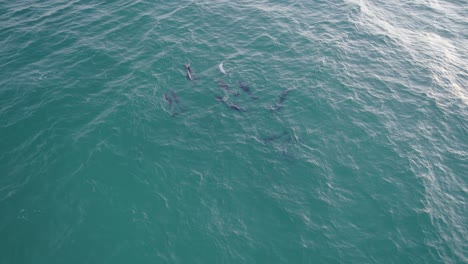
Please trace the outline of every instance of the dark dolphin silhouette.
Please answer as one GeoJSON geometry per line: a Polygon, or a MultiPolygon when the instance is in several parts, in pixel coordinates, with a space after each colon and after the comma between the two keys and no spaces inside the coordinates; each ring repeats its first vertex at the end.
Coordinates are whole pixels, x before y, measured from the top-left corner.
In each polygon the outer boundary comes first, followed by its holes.
{"type": "Polygon", "coordinates": [[[164,94],[165,99],[168,103],[170,107],[171,111],[173,108],[173,102],[172,98],[167,94],[164,94]]]}
{"type": "Polygon", "coordinates": [[[175,91],[172,91],[172,96],[174,99],[176,103],[177,104],[181,103],[180,102],[179,98],[175,91]]]}
{"type": "Polygon", "coordinates": [[[228,102],[227,99],[220,96],[215,96],[216,99],[221,102],[227,106],[231,109],[241,112],[245,112],[246,110],[239,106],[235,104],[228,102]]]}
{"type": "Polygon", "coordinates": [[[283,103],[284,103],[288,95],[291,90],[289,89],[284,89],[279,96],[279,100],[278,101],[275,105],[271,106],[271,109],[274,111],[278,111],[283,107],[283,103]]]}
{"type": "Polygon", "coordinates": [[[255,100],[259,99],[259,97],[253,96],[249,86],[239,80],[238,81],[239,87],[245,92],[253,99],[251,100],[255,100]]]}
{"type": "Polygon", "coordinates": [[[287,89],[283,91],[282,92],[279,97],[279,104],[281,104],[285,101],[288,94],[291,90],[287,89]]]}
{"type": "Polygon", "coordinates": [[[268,136],[264,137],[261,139],[265,142],[270,142],[278,139],[283,137],[284,136],[288,134],[288,132],[284,130],[284,131],[280,132],[282,133],[278,133],[268,136]]]}
{"type": "Polygon", "coordinates": [[[217,79],[216,79],[218,83],[218,86],[224,89],[225,91],[230,93],[234,95],[234,96],[238,96],[240,94],[237,92],[233,92],[228,85],[221,80],[217,79]]]}
{"type": "Polygon", "coordinates": [[[190,64],[184,64],[184,66],[186,70],[186,75],[187,79],[192,80],[190,81],[194,80],[193,72],[190,64]]]}

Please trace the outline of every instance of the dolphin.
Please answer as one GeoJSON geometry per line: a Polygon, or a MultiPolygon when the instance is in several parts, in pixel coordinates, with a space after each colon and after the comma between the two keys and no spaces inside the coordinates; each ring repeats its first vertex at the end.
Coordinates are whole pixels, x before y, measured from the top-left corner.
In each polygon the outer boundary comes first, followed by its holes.
{"type": "Polygon", "coordinates": [[[283,106],[283,104],[285,101],[289,92],[292,91],[289,89],[284,89],[279,96],[279,98],[278,102],[274,105],[269,108],[274,111],[276,111],[275,112],[280,110],[283,106]]]}
{"type": "Polygon", "coordinates": [[[237,105],[232,103],[226,104],[229,105],[227,106],[234,110],[242,112],[245,111],[244,109],[237,105]]]}
{"type": "Polygon", "coordinates": [[[231,93],[235,96],[238,96],[239,94],[238,92],[234,92],[230,89],[228,85],[221,80],[217,79],[218,85],[218,86],[222,88],[226,91],[231,93]]]}
{"type": "Polygon", "coordinates": [[[226,99],[221,96],[216,95],[215,98],[219,101],[225,103],[226,101],[226,99]]]}
{"type": "Polygon", "coordinates": [[[172,96],[174,99],[177,105],[178,103],[179,105],[180,101],[179,98],[174,90],[173,92],[172,90],[172,96]]]}
{"type": "Polygon", "coordinates": [[[186,70],[186,75],[187,79],[192,81],[194,79],[193,74],[192,68],[191,68],[190,64],[184,64],[184,66],[186,70]]]}
{"type": "Polygon", "coordinates": [[[226,90],[227,91],[231,92],[231,91],[228,85],[221,80],[217,79],[216,79],[218,83],[218,86],[226,90]]]}
{"type": "Polygon", "coordinates": [[[264,137],[261,139],[265,142],[269,142],[273,141],[277,139],[279,139],[288,134],[287,131],[284,130],[283,132],[279,133],[264,137]]]}
{"type": "Polygon", "coordinates": [[[285,101],[288,94],[291,90],[287,89],[283,91],[282,92],[279,97],[279,104],[281,104],[285,101]]]}
{"type": "Polygon", "coordinates": [[[174,90],[173,90],[169,93],[165,93],[164,96],[165,99],[168,103],[171,111],[171,115],[174,117],[186,111],[185,110],[180,104],[180,101],[178,96],[174,90]]]}
{"type": "Polygon", "coordinates": [[[171,110],[173,109],[173,101],[171,97],[166,94],[164,94],[164,96],[169,105],[171,110]]]}
{"type": "Polygon", "coordinates": [[[248,86],[244,83],[238,80],[239,87],[247,93],[247,94],[251,95],[251,92],[249,86],[248,86]]]}
{"type": "Polygon", "coordinates": [[[215,96],[215,98],[219,101],[223,103],[230,108],[237,111],[242,112],[246,111],[246,110],[235,104],[227,102],[227,99],[220,96],[215,96]]]}
{"type": "Polygon", "coordinates": [[[186,71],[190,73],[191,74],[193,74],[191,67],[191,65],[189,64],[184,64],[186,71]]]}
{"type": "Polygon", "coordinates": [[[224,70],[223,65],[224,62],[221,62],[218,66],[219,69],[221,73],[226,74],[226,71],[224,70]]]}
{"type": "Polygon", "coordinates": [[[252,95],[250,88],[244,83],[238,80],[239,87],[243,90],[248,94],[251,96],[252,100],[256,100],[260,98],[257,97],[252,95]]]}

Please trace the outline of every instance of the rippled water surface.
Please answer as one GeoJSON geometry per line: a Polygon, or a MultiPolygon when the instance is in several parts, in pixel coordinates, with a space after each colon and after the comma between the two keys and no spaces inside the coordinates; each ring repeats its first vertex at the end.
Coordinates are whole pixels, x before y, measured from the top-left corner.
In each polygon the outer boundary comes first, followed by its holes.
{"type": "Polygon", "coordinates": [[[0,0],[0,237],[0,263],[468,263],[467,197],[468,147],[468,10],[466,1],[417,0],[413,1],[380,0],[284,1],[273,0],[215,1],[92,1],[0,0]]]}

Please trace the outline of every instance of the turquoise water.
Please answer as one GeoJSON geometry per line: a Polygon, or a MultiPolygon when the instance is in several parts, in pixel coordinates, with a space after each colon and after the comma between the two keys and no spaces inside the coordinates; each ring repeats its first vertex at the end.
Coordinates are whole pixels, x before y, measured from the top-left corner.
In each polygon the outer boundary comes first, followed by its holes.
{"type": "Polygon", "coordinates": [[[468,13],[466,1],[417,0],[413,1],[378,0],[288,1],[261,0],[229,1],[79,1],[0,1],[0,237],[0,263],[468,263],[467,197],[468,145],[468,52],[468,13]],[[193,80],[187,79],[184,64],[191,64],[193,80]],[[250,87],[251,96],[239,87],[238,80],[250,87]],[[218,85],[217,79],[230,87],[228,92],[218,85]],[[223,62],[225,76],[217,67],[223,62]]]}

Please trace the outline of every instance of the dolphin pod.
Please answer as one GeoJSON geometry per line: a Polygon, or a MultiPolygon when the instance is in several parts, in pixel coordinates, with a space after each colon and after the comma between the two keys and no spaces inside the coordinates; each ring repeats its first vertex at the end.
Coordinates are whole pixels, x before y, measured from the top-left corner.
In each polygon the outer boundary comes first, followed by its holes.
{"type": "MultiPolygon", "coordinates": [[[[181,113],[180,101],[175,91],[171,91],[170,93],[165,93],[164,97],[167,102],[172,113],[172,115],[176,115],[181,113]]],[[[274,111],[279,111],[283,106],[291,89],[285,89],[278,95],[278,101],[269,108],[274,111]]],[[[246,111],[246,109],[238,105],[228,101],[227,99],[220,96],[215,96],[216,99],[221,102],[227,106],[231,109],[238,111],[246,111]]],[[[259,99],[259,97],[255,96],[252,92],[249,86],[241,80],[237,80],[238,85],[240,89],[246,93],[253,100],[259,99]]],[[[236,96],[240,95],[239,92],[234,91],[223,81],[217,78],[216,80],[219,87],[226,91],[226,95],[229,94],[236,96]]],[[[191,81],[198,80],[194,75],[194,73],[190,63],[184,64],[184,66],[187,79],[191,81]]],[[[223,74],[227,74],[223,66],[224,62],[221,62],[218,66],[219,71],[223,74]]],[[[279,134],[282,136],[285,134],[279,134]]]]}
{"type": "MultiPolygon", "coordinates": [[[[262,135],[258,135],[257,139],[264,144],[282,144],[282,152],[285,158],[294,158],[288,152],[287,147],[283,148],[284,144],[291,144],[292,138],[286,130],[279,131],[262,135]]],[[[229,99],[228,95],[238,96],[241,92],[233,91],[228,84],[219,78],[216,78],[217,85],[224,90],[224,96],[215,95],[216,99],[230,109],[239,112],[250,112],[248,107],[244,108],[229,99]]],[[[167,102],[170,110],[166,111],[173,117],[175,117],[187,110],[180,106],[180,100],[175,90],[170,90],[164,94],[164,97],[167,102]]],[[[280,92],[276,101],[269,109],[276,112],[283,108],[289,94],[294,89],[285,89],[280,92]]],[[[237,80],[238,88],[246,94],[253,100],[259,99],[259,97],[255,96],[248,84],[240,80],[237,80]]],[[[195,76],[190,63],[184,64],[186,78],[196,84],[199,79],[195,76]]],[[[217,65],[220,72],[225,75],[227,74],[223,66],[224,61],[217,65]]],[[[201,87],[193,87],[198,89],[201,87]]],[[[244,114],[240,114],[240,116],[244,116],[244,114]]]]}

